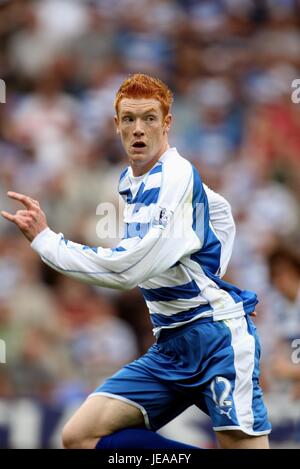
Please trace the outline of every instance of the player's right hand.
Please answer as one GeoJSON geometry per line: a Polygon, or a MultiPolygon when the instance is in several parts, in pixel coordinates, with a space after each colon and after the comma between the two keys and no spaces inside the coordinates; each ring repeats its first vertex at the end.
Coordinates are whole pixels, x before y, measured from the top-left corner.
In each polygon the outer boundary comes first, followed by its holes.
{"type": "Polygon", "coordinates": [[[1,215],[6,219],[14,223],[18,226],[21,231],[30,242],[43,230],[48,227],[46,217],[44,213],[41,209],[38,201],[33,199],[26,195],[10,191],[6,194],[11,198],[20,202],[24,205],[25,209],[18,210],[14,215],[10,213],[5,211],[1,211],[1,215]]]}

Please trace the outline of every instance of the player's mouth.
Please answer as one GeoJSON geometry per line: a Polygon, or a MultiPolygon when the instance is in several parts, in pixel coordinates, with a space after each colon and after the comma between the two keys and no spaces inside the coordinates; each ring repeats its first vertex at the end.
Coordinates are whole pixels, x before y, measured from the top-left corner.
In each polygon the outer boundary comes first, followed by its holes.
{"type": "Polygon", "coordinates": [[[132,148],[137,152],[141,151],[146,148],[146,146],[145,142],[141,141],[137,141],[132,144],[132,148]]]}

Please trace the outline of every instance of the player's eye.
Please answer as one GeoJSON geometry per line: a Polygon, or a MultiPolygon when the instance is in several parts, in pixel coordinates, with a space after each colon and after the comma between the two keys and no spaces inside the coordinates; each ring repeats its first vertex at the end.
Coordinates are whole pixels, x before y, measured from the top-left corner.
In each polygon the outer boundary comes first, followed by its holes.
{"type": "Polygon", "coordinates": [[[156,120],[156,117],[153,115],[150,115],[146,116],[146,121],[148,122],[152,122],[156,120]]]}
{"type": "Polygon", "coordinates": [[[122,118],[122,122],[124,123],[128,123],[133,122],[133,118],[130,116],[123,116],[122,118]]]}

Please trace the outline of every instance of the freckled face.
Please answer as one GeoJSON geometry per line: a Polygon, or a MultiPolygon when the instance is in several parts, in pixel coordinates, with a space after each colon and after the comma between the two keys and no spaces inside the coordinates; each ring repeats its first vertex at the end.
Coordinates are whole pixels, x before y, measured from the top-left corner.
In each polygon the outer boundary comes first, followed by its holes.
{"type": "Polygon", "coordinates": [[[155,99],[139,99],[123,98],[119,104],[118,114],[115,118],[118,133],[120,133],[122,143],[127,154],[133,170],[133,174],[137,176],[143,174],[149,170],[166,150],[168,147],[168,132],[170,128],[171,120],[171,115],[163,116],[160,102],[155,99]]]}

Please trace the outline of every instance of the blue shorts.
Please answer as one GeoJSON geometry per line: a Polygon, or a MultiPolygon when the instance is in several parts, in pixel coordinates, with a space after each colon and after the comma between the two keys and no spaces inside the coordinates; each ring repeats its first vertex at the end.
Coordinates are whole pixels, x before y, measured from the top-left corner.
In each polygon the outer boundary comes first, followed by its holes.
{"type": "Polygon", "coordinates": [[[201,319],[177,329],[163,330],[159,339],[143,356],[127,365],[97,388],[91,395],[104,395],[122,400],[139,408],[144,416],[146,426],[153,430],[158,430],[190,406],[194,404],[211,417],[214,430],[240,430],[249,435],[260,435],[270,433],[271,429],[259,384],[259,368],[260,346],[255,327],[249,316],[239,318],[212,322],[201,319]]]}

